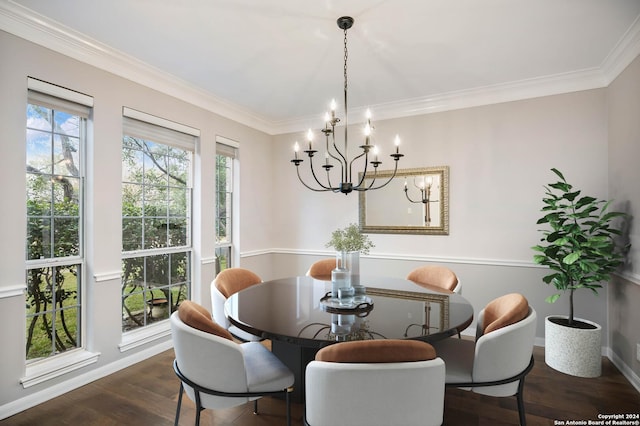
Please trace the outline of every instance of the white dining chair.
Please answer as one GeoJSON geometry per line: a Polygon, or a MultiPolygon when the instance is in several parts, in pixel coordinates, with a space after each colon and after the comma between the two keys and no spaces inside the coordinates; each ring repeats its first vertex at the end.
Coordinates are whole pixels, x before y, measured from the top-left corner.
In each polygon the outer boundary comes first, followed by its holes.
{"type": "Polygon", "coordinates": [[[443,421],[445,364],[436,354],[432,346],[423,341],[390,339],[386,340],[365,340],[336,343],[321,349],[307,366],[305,376],[306,399],[305,404],[305,425],[310,426],[333,426],[338,425],[361,426],[387,426],[391,425],[418,426],[441,425],[443,421]]]}
{"type": "Polygon", "coordinates": [[[535,310],[529,305],[525,297],[515,292],[492,300],[479,314],[477,322],[476,340],[458,339],[446,339],[434,342],[433,346],[446,365],[446,386],[461,388],[485,395],[500,397],[516,396],[520,425],[526,426],[526,419],[523,395],[525,377],[533,367],[533,350],[537,318],[535,310]]]}
{"type": "Polygon", "coordinates": [[[235,267],[237,268],[228,268],[221,271],[212,282],[210,287],[213,318],[215,322],[221,325],[237,338],[243,341],[258,341],[263,339],[259,336],[253,335],[231,324],[225,314],[224,305],[228,297],[244,289],[261,283],[262,279],[255,273],[247,269],[235,267]]]}
{"type": "Polygon", "coordinates": [[[200,412],[204,409],[218,409],[232,407],[254,400],[254,413],[258,413],[258,398],[268,395],[282,395],[286,400],[286,424],[290,426],[290,393],[294,384],[294,375],[281,361],[259,342],[236,343],[229,332],[211,320],[210,313],[202,306],[188,300],[182,302],[177,311],[170,316],[172,336],[175,351],[174,370],[180,381],[180,391],[176,410],[175,425],[179,424],[180,414],[183,392],[196,403],[196,415],[195,424],[199,426],[200,412]]]}

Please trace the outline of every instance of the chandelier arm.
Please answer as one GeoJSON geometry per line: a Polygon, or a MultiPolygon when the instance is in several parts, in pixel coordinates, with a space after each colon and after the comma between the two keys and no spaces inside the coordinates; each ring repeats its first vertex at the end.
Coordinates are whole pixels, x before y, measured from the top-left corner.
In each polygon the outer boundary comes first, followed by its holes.
{"type": "Polygon", "coordinates": [[[419,185],[416,182],[416,177],[413,178],[413,183],[416,188],[420,190],[421,189],[419,185]]]}
{"type": "Polygon", "coordinates": [[[310,162],[310,170],[314,179],[321,188],[324,188],[324,190],[334,190],[336,189],[330,186],[327,186],[321,183],[316,175],[315,170],[313,166],[313,162],[312,157],[309,158],[310,162]]]}
{"type": "Polygon", "coordinates": [[[382,188],[389,184],[393,179],[396,176],[398,164],[398,162],[396,159],[395,163],[395,167],[392,176],[390,176],[388,180],[384,183],[379,186],[375,187],[370,187],[366,189],[368,190],[374,190],[382,188]]]}
{"type": "Polygon", "coordinates": [[[412,203],[419,203],[419,201],[415,201],[410,198],[408,194],[408,189],[409,188],[405,187],[404,191],[407,199],[412,203]]]}
{"type": "Polygon", "coordinates": [[[346,151],[344,155],[337,146],[336,142],[335,141],[335,132],[332,132],[332,143],[333,147],[337,153],[340,157],[340,158],[337,157],[333,155],[328,151],[331,157],[335,159],[340,163],[341,169],[341,176],[343,181],[346,181],[347,175],[346,167],[347,165],[346,151]]]}
{"type": "Polygon", "coordinates": [[[335,193],[339,192],[340,191],[339,186],[337,187],[333,186],[331,182],[330,175],[330,170],[328,167],[326,170],[327,176],[327,180],[329,187],[335,193]]]}
{"type": "Polygon", "coordinates": [[[320,186],[325,189],[320,189],[314,188],[305,183],[302,179],[299,172],[299,168],[297,166],[296,168],[297,174],[299,181],[308,189],[317,192],[324,192],[329,191],[334,189],[330,188],[327,188],[322,185],[320,186]]]}
{"type": "Polygon", "coordinates": [[[355,191],[364,192],[369,190],[373,188],[370,187],[372,187],[376,180],[376,173],[374,173],[374,176],[370,184],[366,187],[364,187],[358,186],[354,188],[355,191]]]}
{"type": "MultiPolygon", "coordinates": [[[[326,150],[329,156],[342,164],[342,159],[337,156],[333,154],[330,150],[329,136],[327,133],[326,138],[326,150]]],[[[342,154],[338,149],[335,143],[335,137],[333,131],[331,132],[332,134],[333,146],[338,155],[344,159],[344,155],[343,157],[342,154]]]]}
{"type": "MultiPolygon", "coordinates": [[[[348,175],[349,181],[351,181],[353,175],[352,170],[352,166],[355,161],[360,158],[366,154],[366,152],[364,152],[359,155],[355,157],[351,160],[349,164],[348,175]]],[[[368,158],[365,158],[365,168],[363,172],[363,176],[366,175],[367,161],[368,158]]],[[[362,180],[361,178],[360,182],[355,186],[359,186],[361,184],[362,180]]]]}
{"type": "Polygon", "coordinates": [[[364,181],[364,180],[367,176],[366,172],[366,164],[365,166],[365,171],[361,173],[363,174],[362,175],[358,184],[354,189],[354,190],[362,192],[365,191],[369,190],[374,184],[377,178],[377,168],[374,168],[373,178],[372,178],[371,182],[367,187],[363,187],[362,185],[364,181]]]}

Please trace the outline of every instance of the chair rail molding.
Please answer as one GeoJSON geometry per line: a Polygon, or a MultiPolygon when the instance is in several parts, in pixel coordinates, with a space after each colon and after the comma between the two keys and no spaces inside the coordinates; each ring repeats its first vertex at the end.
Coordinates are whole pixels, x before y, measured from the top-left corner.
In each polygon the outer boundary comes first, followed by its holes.
{"type": "MultiPolygon", "coordinates": [[[[538,265],[532,261],[501,259],[469,258],[457,257],[422,256],[411,254],[377,253],[360,256],[362,258],[388,260],[410,261],[431,262],[480,265],[495,266],[527,268],[545,268],[544,266],[538,265]]],[[[249,257],[270,254],[281,254],[311,256],[335,256],[335,251],[319,250],[308,250],[281,248],[241,253],[241,257],[249,257]]]]}
{"type": "Polygon", "coordinates": [[[115,280],[120,280],[122,277],[122,271],[117,270],[119,271],[113,271],[101,273],[96,273],[93,277],[95,282],[103,282],[115,280]]]}
{"type": "Polygon", "coordinates": [[[16,285],[12,285],[0,287],[0,299],[8,298],[12,297],[23,296],[26,290],[26,284],[18,284],[16,285]]]}

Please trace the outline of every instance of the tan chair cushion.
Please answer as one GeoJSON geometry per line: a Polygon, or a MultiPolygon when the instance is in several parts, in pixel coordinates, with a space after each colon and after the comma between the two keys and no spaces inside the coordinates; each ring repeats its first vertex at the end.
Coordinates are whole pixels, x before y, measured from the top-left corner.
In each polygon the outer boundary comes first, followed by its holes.
{"type": "Polygon", "coordinates": [[[250,286],[261,283],[262,281],[260,277],[251,271],[243,268],[229,268],[220,272],[216,277],[215,284],[219,291],[227,298],[236,293],[250,286]]]}
{"type": "Polygon", "coordinates": [[[410,340],[388,339],[390,340],[368,340],[344,342],[334,344],[323,348],[317,352],[315,359],[318,361],[348,363],[380,363],[409,362],[431,360],[436,358],[436,352],[432,345],[422,341],[410,340]]]}
{"type": "Polygon", "coordinates": [[[414,282],[419,285],[429,288],[430,286],[447,290],[452,292],[458,284],[458,279],[455,273],[449,269],[442,266],[432,265],[429,265],[417,268],[410,272],[406,279],[414,282]]]}
{"type": "Polygon", "coordinates": [[[505,295],[493,300],[485,307],[483,324],[484,330],[483,335],[522,320],[528,315],[529,307],[528,301],[522,294],[515,293],[505,295]]]}
{"type": "Polygon", "coordinates": [[[308,275],[314,278],[319,280],[330,281],[331,277],[332,270],[336,268],[336,259],[325,259],[314,262],[309,269],[308,275]]]}
{"type": "Polygon", "coordinates": [[[196,303],[189,300],[185,300],[178,306],[178,316],[182,322],[191,327],[207,333],[213,334],[233,341],[232,335],[226,330],[211,319],[211,315],[206,308],[196,303]]]}

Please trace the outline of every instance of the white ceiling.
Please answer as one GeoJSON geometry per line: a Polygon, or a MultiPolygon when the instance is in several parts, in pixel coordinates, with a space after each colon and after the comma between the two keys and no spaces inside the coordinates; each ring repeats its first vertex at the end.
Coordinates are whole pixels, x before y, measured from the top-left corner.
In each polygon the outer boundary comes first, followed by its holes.
{"type": "Polygon", "coordinates": [[[118,59],[134,57],[150,70],[261,122],[273,131],[309,126],[314,119],[320,122],[332,96],[342,104],[343,66],[343,34],[336,24],[336,18],[347,14],[356,20],[348,35],[349,105],[352,122],[363,108],[371,106],[375,118],[430,112],[466,97],[469,104],[487,102],[476,98],[480,95],[499,101],[605,86],[639,53],[640,0],[286,0],[0,0],[0,7],[20,12],[21,19],[55,30],[74,42],[81,39],[98,53],[118,59]]]}

